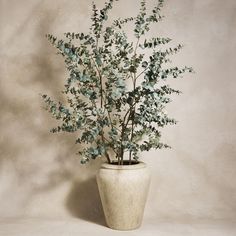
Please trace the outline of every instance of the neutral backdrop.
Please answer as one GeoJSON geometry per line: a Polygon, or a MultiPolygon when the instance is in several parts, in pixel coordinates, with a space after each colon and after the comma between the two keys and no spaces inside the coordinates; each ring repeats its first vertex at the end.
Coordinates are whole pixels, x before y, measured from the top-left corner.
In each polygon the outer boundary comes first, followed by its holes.
{"type": "MultiPolygon", "coordinates": [[[[96,182],[94,177],[103,160],[92,161],[86,165],[81,165],[79,156],[75,155],[77,148],[74,144],[75,136],[63,134],[53,135],[48,130],[56,125],[48,113],[42,109],[42,103],[38,93],[46,93],[57,99],[61,99],[64,80],[67,75],[63,60],[45,38],[45,33],[51,33],[61,38],[64,32],[73,31],[88,31],[90,20],[91,0],[0,0],[0,147],[0,218],[19,217],[74,217],[101,224],[104,220],[96,182]]],[[[172,146],[171,150],[152,151],[141,155],[141,159],[147,163],[152,173],[152,180],[144,219],[166,219],[180,221],[187,221],[193,219],[210,219],[232,221],[236,221],[236,131],[235,127],[236,117],[235,69],[236,63],[236,0],[167,0],[163,12],[165,20],[152,30],[152,36],[169,36],[177,43],[184,43],[185,47],[173,60],[176,64],[193,66],[197,74],[187,75],[182,79],[170,80],[172,86],[183,91],[181,96],[174,97],[168,108],[169,114],[177,119],[180,123],[164,130],[163,140],[172,146]]],[[[139,7],[138,0],[121,0],[112,11],[112,17],[134,16],[139,7]]],[[[96,0],[97,5],[101,7],[105,1],[96,0]]],[[[154,0],[149,0],[149,7],[153,6],[154,0]]]]}

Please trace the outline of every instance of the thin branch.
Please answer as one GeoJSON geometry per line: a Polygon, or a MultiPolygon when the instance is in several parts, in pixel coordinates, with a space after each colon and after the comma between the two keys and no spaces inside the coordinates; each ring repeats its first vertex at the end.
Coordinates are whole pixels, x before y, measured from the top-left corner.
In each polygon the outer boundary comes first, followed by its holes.
{"type": "Polygon", "coordinates": [[[136,53],[140,39],[140,36],[139,36],[137,41],[136,44],[134,52],[134,55],[136,55],[136,53]]]}
{"type": "MultiPolygon", "coordinates": [[[[109,155],[105,149],[105,155],[109,164],[111,163],[111,159],[110,159],[109,155]]],[[[103,129],[102,132],[101,136],[103,143],[105,143],[105,139],[103,129]]]]}
{"type": "Polygon", "coordinates": [[[109,120],[111,124],[112,128],[114,128],[121,133],[121,130],[117,128],[117,127],[113,125],[112,120],[110,114],[109,110],[108,112],[107,110],[109,120]]]}
{"type": "Polygon", "coordinates": [[[102,79],[102,75],[100,71],[98,66],[93,57],[90,57],[92,60],[98,73],[99,78],[100,82],[100,87],[101,85],[100,89],[101,91],[100,90],[101,96],[101,109],[103,106],[103,90],[102,79]]]}
{"type": "Polygon", "coordinates": [[[138,79],[142,74],[146,72],[146,71],[149,67],[150,66],[146,67],[142,72],[139,72],[141,73],[137,75],[136,79],[138,79]]]}

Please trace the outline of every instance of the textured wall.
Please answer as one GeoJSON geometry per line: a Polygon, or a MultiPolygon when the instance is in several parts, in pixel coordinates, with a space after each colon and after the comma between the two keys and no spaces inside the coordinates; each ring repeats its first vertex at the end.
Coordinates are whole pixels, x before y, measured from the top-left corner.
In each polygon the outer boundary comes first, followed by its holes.
{"type": "MultiPolygon", "coordinates": [[[[63,87],[63,80],[66,75],[62,58],[56,55],[54,50],[43,36],[48,32],[59,36],[68,31],[86,31],[89,23],[90,0],[0,0],[0,115],[0,216],[18,216],[22,215],[60,217],[71,215],[94,221],[102,220],[101,208],[94,176],[102,161],[91,162],[87,165],[80,165],[78,156],[75,155],[76,148],[73,135],[52,135],[47,131],[54,125],[54,121],[42,108],[39,92],[46,92],[56,98],[60,98],[60,91],[63,87]]],[[[173,37],[176,43],[183,42],[187,47],[173,60],[179,64],[193,65],[197,73],[171,83],[184,92],[182,96],[177,97],[169,107],[169,112],[180,121],[178,125],[165,129],[165,139],[173,148],[172,150],[154,151],[142,155],[142,160],[148,163],[152,172],[152,183],[146,210],[146,218],[162,218],[185,219],[195,218],[236,219],[236,142],[235,123],[236,119],[235,66],[236,34],[235,30],[236,18],[236,2],[232,0],[167,0],[164,11],[166,20],[153,30],[153,34],[173,37]]],[[[138,0],[120,0],[120,7],[114,9],[113,16],[119,16],[135,13],[138,8],[138,0]]],[[[100,7],[104,0],[95,0],[100,7]]],[[[154,0],[147,1],[152,5],[154,0]]]]}

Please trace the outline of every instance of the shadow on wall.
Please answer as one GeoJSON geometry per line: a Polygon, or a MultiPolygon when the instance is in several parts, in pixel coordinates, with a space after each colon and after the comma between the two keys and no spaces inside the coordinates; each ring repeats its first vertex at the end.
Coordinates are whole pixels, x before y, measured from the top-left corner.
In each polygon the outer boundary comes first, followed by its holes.
{"type": "MultiPolygon", "coordinates": [[[[52,9],[44,11],[41,0],[20,25],[16,28],[18,44],[25,49],[24,53],[15,56],[7,55],[4,56],[4,71],[0,72],[1,77],[4,77],[4,82],[0,88],[0,100],[1,106],[0,127],[1,131],[0,142],[0,173],[7,173],[6,181],[7,189],[0,192],[0,200],[4,201],[5,197],[9,198],[9,206],[20,205],[19,209],[13,209],[13,212],[22,211],[15,214],[22,214],[27,207],[35,198],[56,188],[65,182],[72,182],[72,188],[66,197],[66,205],[61,208],[66,207],[72,216],[97,223],[104,224],[103,220],[104,218],[96,182],[93,174],[98,170],[101,160],[91,163],[86,166],[81,166],[79,158],[74,158],[78,147],[74,144],[75,140],[75,135],[62,134],[54,135],[47,131],[55,124],[47,113],[43,111],[41,101],[37,93],[41,92],[50,93],[51,96],[56,99],[60,96],[58,92],[63,84],[65,72],[63,62],[59,60],[59,56],[52,54],[56,52],[43,36],[47,33],[52,32],[51,28],[58,15],[58,9],[52,9]],[[32,28],[30,19],[36,18],[39,19],[33,36],[35,40],[35,50],[27,53],[27,46],[24,39],[29,32],[27,31],[32,28]],[[17,195],[23,196],[11,199],[12,191],[17,195]],[[15,179],[12,185],[11,179],[15,179]],[[12,90],[12,94],[7,92],[12,90]]],[[[14,45],[14,38],[10,37],[5,46],[9,46],[14,45]]]]}
{"type": "MultiPolygon", "coordinates": [[[[44,36],[50,29],[48,22],[53,22],[57,16],[55,12],[46,12],[44,16],[38,24],[34,37],[43,40],[36,45],[36,49],[32,54],[6,57],[6,63],[7,73],[0,75],[5,77],[4,86],[0,88],[0,94],[1,108],[4,112],[1,114],[0,121],[1,129],[0,150],[0,162],[2,166],[7,162],[11,162],[14,168],[15,173],[19,181],[30,181],[30,177],[37,176],[44,168],[38,168],[41,161],[43,167],[44,163],[43,157],[45,154],[45,149],[50,149],[54,145],[63,144],[63,152],[55,150],[54,155],[55,168],[46,173],[48,176],[55,176],[57,169],[62,181],[71,172],[70,168],[73,164],[68,167],[67,162],[72,161],[67,157],[72,154],[70,150],[74,147],[74,140],[68,136],[62,140],[60,135],[53,137],[48,131],[51,127],[49,115],[44,112],[40,103],[39,91],[50,91],[53,96],[57,97],[57,89],[60,85],[58,79],[63,71],[55,67],[48,58],[48,51],[47,42],[44,36]],[[9,93],[5,91],[13,91],[13,93],[9,93]]],[[[18,27],[19,37],[24,42],[23,38],[31,21],[27,20],[18,27]]],[[[36,186],[35,190],[40,189],[40,190],[54,187],[56,182],[53,177],[51,184],[51,179],[44,183],[36,186]]],[[[34,18],[40,8],[40,4],[36,4],[35,8],[31,12],[27,19],[34,18]]],[[[10,44],[14,44],[13,39],[9,39],[10,44]]]]}
{"type": "Polygon", "coordinates": [[[75,217],[81,218],[81,219],[99,224],[105,226],[105,220],[102,207],[97,184],[95,177],[79,183],[77,182],[73,182],[71,190],[66,200],[66,205],[71,214],[75,217]]]}

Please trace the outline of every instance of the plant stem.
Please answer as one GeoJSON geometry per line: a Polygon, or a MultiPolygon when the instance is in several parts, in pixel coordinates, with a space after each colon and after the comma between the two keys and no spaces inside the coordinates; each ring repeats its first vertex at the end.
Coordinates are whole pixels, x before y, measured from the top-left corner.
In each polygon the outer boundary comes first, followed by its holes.
{"type": "MultiPolygon", "coordinates": [[[[133,139],[134,127],[134,113],[132,119],[131,133],[131,143],[133,139]]],[[[132,153],[132,152],[130,149],[129,156],[129,165],[131,165],[132,153]]],[[[135,112],[135,108],[134,111],[132,112],[135,112]]]]}
{"type": "MultiPolygon", "coordinates": [[[[115,146],[109,145],[112,149],[112,150],[116,155],[117,156],[118,156],[118,152],[117,152],[114,147],[115,146]]],[[[104,140],[108,142],[109,143],[111,142],[106,138],[104,137],[106,136],[103,136],[104,140]]]]}
{"type": "Polygon", "coordinates": [[[118,159],[118,165],[121,165],[121,153],[119,153],[117,157],[118,159]]]}
{"type": "Polygon", "coordinates": [[[139,36],[137,41],[136,44],[134,52],[134,55],[136,55],[136,53],[139,41],[140,40],[140,36],[139,36]]]}
{"type": "MultiPolygon", "coordinates": [[[[134,127],[134,121],[135,107],[136,104],[134,102],[134,105],[131,112],[132,112],[131,123],[132,121],[131,126],[131,135],[130,139],[131,143],[133,139],[134,127]]],[[[129,154],[129,166],[131,163],[132,151],[130,149],[129,154]]],[[[134,90],[136,86],[135,81],[134,80],[134,90]]]]}
{"type": "Polygon", "coordinates": [[[121,130],[117,128],[117,127],[113,125],[110,113],[107,109],[108,117],[108,118],[112,127],[112,129],[115,129],[121,133],[121,130]]]}
{"type": "Polygon", "coordinates": [[[103,90],[102,79],[102,75],[100,71],[98,66],[93,57],[91,57],[92,60],[98,73],[99,78],[100,82],[100,88],[101,98],[100,105],[102,109],[103,106],[103,90]]]}
{"type": "Polygon", "coordinates": [[[111,163],[111,160],[107,152],[108,151],[105,151],[105,155],[109,164],[111,163]]]}
{"type": "MultiPolygon", "coordinates": [[[[131,107],[132,111],[131,109],[130,114],[132,113],[132,115],[131,122],[132,120],[131,129],[131,135],[130,139],[131,143],[133,139],[134,127],[134,122],[135,106],[135,101],[133,105],[132,103],[132,109],[131,107]]],[[[136,86],[136,81],[137,79],[136,74],[134,71],[133,84],[133,91],[135,90],[136,86]]],[[[134,56],[136,56],[138,46],[140,38],[140,36],[139,36],[136,44],[134,52],[134,56]]],[[[131,165],[132,153],[131,149],[129,152],[129,165],[131,165]]]]}
{"type": "MultiPolygon", "coordinates": [[[[135,108],[134,107],[136,103],[135,101],[130,107],[126,113],[124,117],[123,124],[122,124],[121,141],[120,156],[121,160],[119,163],[119,156],[118,159],[118,166],[119,164],[123,165],[124,153],[124,147],[123,149],[122,144],[124,137],[125,130],[130,120],[131,114],[133,114],[135,112],[135,108]],[[128,116],[127,120],[126,122],[126,118],[128,116]]],[[[134,51],[134,55],[133,55],[135,58],[137,50],[140,38],[140,36],[137,40],[134,51]]],[[[136,75],[134,72],[134,77],[130,76],[133,78],[133,90],[135,90],[136,86],[136,75]]],[[[133,136],[134,122],[132,117],[132,130],[131,137],[133,136]]],[[[131,165],[131,150],[130,152],[129,162],[131,165]]]]}
{"type": "Polygon", "coordinates": [[[149,70],[149,67],[147,67],[141,72],[140,73],[136,78],[136,79],[140,77],[148,68],[149,70]]]}
{"type": "Polygon", "coordinates": [[[101,88],[100,86],[101,92],[101,102],[100,103],[102,109],[103,106],[103,87],[102,82],[102,78],[100,75],[100,84],[101,88]]]}

